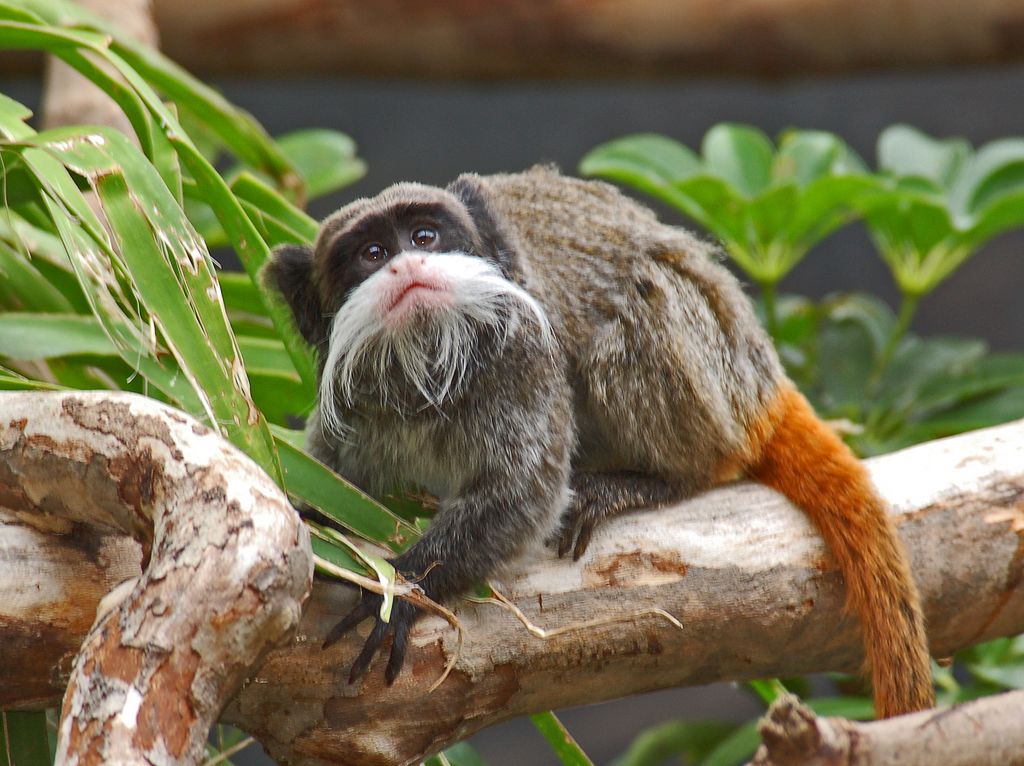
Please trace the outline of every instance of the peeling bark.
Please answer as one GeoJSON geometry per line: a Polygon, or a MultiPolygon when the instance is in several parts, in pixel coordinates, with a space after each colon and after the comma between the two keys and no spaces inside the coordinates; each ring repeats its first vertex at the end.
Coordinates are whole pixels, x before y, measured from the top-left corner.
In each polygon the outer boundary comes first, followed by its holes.
{"type": "MultiPolygon", "coordinates": [[[[271,652],[226,708],[223,717],[255,735],[282,764],[408,764],[488,725],[522,714],[672,686],[830,670],[856,671],[862,658],[857,626],[842,615],[843,585],[822,543],[801,514],[768,488],[737,482],[675,507],[626,515],[600,529],[581,562],[559,560],[545,550],[507,572],[498,587],[527,619],[550,632],[546,640],[530,633],[506,607],[462,602],[457,611],[467,635],[453,673],[436,691],[428,692],[457,648],[456,634],[441,618],[425,617],[412,631],[406,668],[392,687],[385,686],[379,660],[358,687],[346,683],[349,665],[361,646],[368,625],[325,652],[319,648],[324,634],[350,607],[355,593],[344,585],[318,584],[293,642],[271,652]]],[[[869,461],[873,478],[891,503],[922,594],[933,654],[940,658],[979,641],[1024,631],[1024,421],[924,445],[869,461]]],[[[61,646],[74,645],[73,629],[53,627],[49,650],[36,650],[22,689],[0,682],[0,706],[33,706],[60,693],[61,646]]],[[[10,626],[41,612],[27,604],[14,620],[8,612],[5,541],[15,528],[0,515],[0,669],[28,662],[27,650],[9,645],[10,626]]],[[[23,501],[0,471],[0,504],[17,510],[23,501]]],[[[100,493],[76,520],[118,504],[100,493]]],[[[63,582],[96,577],[97,569],[58,572],[63,582]]],[[[51,544],[54,561],[75,547],[65,539],[51,544]]],[[[103,550],[119,550],[112,540],[103,542],[103,550]]]]}
{"type": "Polygon", "coordinates": [[[153,400],[118,392],[61,394],[7,393],[0,395],[0,663],[4,692],[20,683],[25,697],[0,701],[0,706],[34,706],[48,701],[66,685],[58,742],[58,763],[188,763],[200,758],[209,728],[216,721],[225,702],[268,651],[293,633],[311,584],[312,562],[307,531],[283,494],[253,462],[195,421],[153,400]],[[91,615],[103,593],[112,588],[90,630],[91,615]],[[48,673],[38,674],[40,660],[49,663],[48,673]]]}
{"type": "Polygon", "coordinates": [[[947,709],[929,711],[871,723],[858,723],[836,718],[818,718],[792,695],[784,695],[773,704],[760,725],[763,743],[749,766],[937,766],[1022,766],[1024,758],[1024,691],[1016,691],[977,700],[947,709]]]}

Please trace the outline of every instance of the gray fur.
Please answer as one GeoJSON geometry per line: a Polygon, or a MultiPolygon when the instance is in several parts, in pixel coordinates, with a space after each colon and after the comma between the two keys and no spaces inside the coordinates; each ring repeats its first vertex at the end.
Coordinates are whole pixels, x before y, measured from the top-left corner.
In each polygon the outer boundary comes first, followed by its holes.
{"type": "MultiPolygon", "coordinates": [[[[497,330],[483,323],[462,336],[473,348],[459,358],[472,360],[440,401],[425,398],[422,371],[410,377],[392,360],[371,360],[346,373],[343,395],[335,398],[328,418],[317,408],[307,428],[313,454],[371,493],[415,485],[440,497],[440,511],[422,539],[394,561],[400,571],[417,579],[428,595],[439,600],[458,594],[520,554],[531,539],[550,535],[570,502],[560,550],[581,554],[600,519],[630,508],[676,500],[714,484],[724,462],[743,452],[747,430],[784,379],[777,357],[736,280],[717,262],[714,250],[685,231],[659,223],[651,212],[604,183],[566,178],[548,167],[517,174],[461,177],[446,190],[405,183],[343,208],[323,223],[309,272],[326,316],[345,316],[346,277],[336,261],[336,244],[361,226],[396,217],[406,204],[437,204],[463,238],[461,250],[487,259],[537,301],[556,340],[547,342],[522,301],[509,301],[497,330]],[[343,436],[324,426],[335,419],[346,427],[343,436]]],[[[408,626],[399,622],[388,678],[400,667],[408,626]]],[[[385,630],[376,628],[353,670],[353,678],[364,670],[385,630]]],[[[323,373],[326,388],[335,385],[336,360],[346,351],[331,346],[323,373]]],[[[365,603],[339,626],[339,635],[372,611],[365,603]]],[[[298,317],[304,310],[287,294],[298,317]]]]}

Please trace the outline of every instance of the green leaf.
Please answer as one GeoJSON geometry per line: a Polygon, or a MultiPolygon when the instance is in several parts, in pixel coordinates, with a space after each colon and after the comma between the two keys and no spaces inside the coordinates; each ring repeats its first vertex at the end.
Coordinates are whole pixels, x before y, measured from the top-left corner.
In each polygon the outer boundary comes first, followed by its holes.
{"type": "Polygon", "coordinates": [[[752,756],[760,742],[757,721],[752,721],[734,729],[732,733],[717,744],[701,763],[701,766],[738,766],[748,760],[752,756]]]}
{"type": "Polygon", "coordinates": [[[798,201],[799,193],[797,186],[791,182],[769,188],[752,200],[748,208],[749,226],[754,232],[754,240],[766,249],[774,242],[782,242],[779,232],[784,232],[794,215],[798,201]]]}
{"type": "Polygon", "coordinates": [[[705,136],[701,147],[706,170],[724,179],[748,198],[755,197],[768,187],[772,180],[773,147],[769,139],[760,131],[753,127],[725,123],[714,126],[705,136]]]}
{"type": "Polygon", "coordinates": [[[622,180],[626,177],[645,179],[650,183],[659,186],[673,183],[701,172],[701,162],[693,152],[678,142],[659,134],[635,134],[611,141],[594,148],[581,161],[579,168],[582,175],[610,177],[622,180]]]}
{"type": "Polygon", "coordinates": [[[773,179],[775,183],[794,181],[803,188],[824,177],[867,173],[864,163],[848,145],[835,135],[824,131],[793,131],[785,132],[781,139],[778,152],[773,163],[773,179]]]}
{"type": "Polygon", "coordinates": [[[854,205],[856,198],[877,192],[877,182],[866,174],[862,160],[837,137],[820,131],[792,131],[784,135],[777,155],[765,134],[749,126],[724,124],[713,127],[704,137],[702,160],[670,138],[645,134],[627,137],[601,145],[588,153],[581,164],[581,172],[628,184],[677,208],[718,237],[733,260],[754,280],[767,288],[777,283],[817,241],[858,215],[865,205],[854,205]]]}
{"type": "Polygon", "coordinates": [[[53,763],[46,726],[46,712],[0,711],[0,746],[0,762],[0,766],[49,766],[53,763]]]}
{"type": "Polygon", "coordinates": [[[280,150],[305,181],[307,199],[312,199],[333,192],[350,184],[365,175],[366,165],[355,156],[355,143],[350,137],[337,131],[324,129],[305,129],[277,137],[277,144],[280,150]]]}
{"type": "Polygon", "coordinates": [[[532,722],[548,743],[563,766],[593,766],[592,762],[561,723],[554,713],[548,712],[534,714],[530,716],[532,722]]]}
{"type": "Polygon", "coordinates": [[[803,704],[807,706],[818,716],[846,718],[852,720],[873,720],[875,716],[874,706],[870,699],[862,697],[843,696],[845,697],[831,697],[803,700],[803,704]]]}
{"type": "Polygon", "coordinates": [[[747,682],[747,686],[767,705],[771,704],[781,695],[786,693],[787,689],[779,679],[760,679],[747,682]]]}
{"type": "Polygon", "coordinates": [[[20,391],[24,390],[29,391],[37,390],[46,391],[58,391],[65,390],[63,386],[31,379],[0,366],[0,391],[20,391]]]}
{"type": "MultiPolygon", "coordinates": [[[[247,368],[251,367],[288,375],[298,380],[283,344],[278,339],[237,335],[236,339],[247,368]]],[[[315,392],[310,388],[307,393],[311,400],[315,392]]]]}
{"type": "Polygon", "coordinates": [[[275,441],[284,471],[285,485],[289,494],[317,509],[347,529],[368,539],[388,546],[399,552],[420,537],[415,527],[388,510],[309,455],[293,446],[280,429],[274,428],[275,441]]]}
{"type": "MultiPolygon", "coordinates": [[[[25,0],[24,6],[55,27],[73,24],[84,30],[94,30],[102,33],[102,38],[110,40],[109,49],[131,73],[134,87],[144,79],[171,99],[189,105],[190,120],[196,119],[205,125],[235,154],[254,167],[271,175],[281,187],[301,196],[301,180],[276,144],[250,115],[226,101],[220,94],[192,77],[189,73],[163,56],[160,52],[123,34],[117,26],[77,4],[53,0],[25,0]]],[[[165,123],[157,121],[163,129],[177,125],[176,121],[165,123]]]]}
{"type": "Polygon", "coordinates": [[[647,729],[636,736],[627,751],[613,761],[611,766],[660,766],[671,759],[685,758],[687,763],[699,763],[719,744],[738,727],[734,724],[717,721],[669,721],[647,729]]]}
{"type": "Polygon", "coordinates": [[[832,414],[843,415],[858,420],[861,416],[860,410],[869,400],[868,394],[873,370],[891,332],[895,320],[890,309],[878,300],[859,295],[846,295],[827,302],[819,334],[817,354],[822,390],[821,399],[832,414]]]}
{"type": "Polygon", "coordinates": [[[1007,662],[1006,664],[990,666],[978,665],[970,665],[969,669],[977,678],[999,687],[1007,689],[1024,689],[1024,657],[1012,662],[1007,662]]]}
{"type": "Polygon", "coordinates": [[[936,140],[907,125],[894,125],[884,130],[879,137],[877,149],[879,168],[896,176],[914,176],[926,178],[944,189],[948,189],[964,161],[970,155],[970,145],[962,139],[936,140]]]}
{"type": "MultiPolygon", "coordinates": [[[[314,555],[331,563],[336,567],[349,555],[353,563],[344,567],[358,573],[367,571],[372,573],[384,589],[379,615],[384,622],[389,622],[395,595],[393,591],[397,576],[394,566],[387,560],[353,544],[350,540],[335,529],[307,520],[312,535],[311,540],[317,541],[318,545],[314,545],[314,555]],[[320,543],[325,543],[333,549],[329,550],[320,543]]],[[[328,574],[337,575],[319,561],[315,561],[316,568],[328,574]]]]}
{"type": "Polygon", "coordinates": [[[986,343],[975,339],[939,338],[924,339],[907,338],[902,344],[885,371],[874,406],[905,411],[918,404],[922,389],[937,381],[955,379],[981,359],[987,350],[986,343]]]}
{"type": "Polygon", "coordinates": [[[963,403],[934,414],[912,427],[910,435],[914,442],[924,441],[996,425],[1024,417],[1024,386],[1007,389],[963,403]]]}
{"type": "Polygon", "coordinates": [[[312,407],[315,395],[305,387],[293,371],[284,372],[247,365],[246,369],[252,399],[268,421],[281,425],[287,425],[306,415],[312,407]]]}
{"type": "Polygon", "coordinates": [[[263,317],[267,317],[266,308],[260,296],[260,292],[246,273],[221,271],[218,275],[218,279],[225,305],[229,311],[263,317]]]}
{"type": "Polygon", "coordinates": [[[318,223],[303,212],[289,203],[280,195],[256,177],[248,173],[242,173],[232,182],[231,189],[239,199],[249,203],[263,215],[277,222],[280,230],[286,232],[286,236],[275,238],[266,237],[267,241],[271,246],[287,242],[307,243],[315,240],[319,227],[318,223]]]}
{"type": "Polygon", "coordinates": [[[972,225],[964,234],[965,246],[973,250],[979,247],[993,237],[1001,233],[1024,225],[1024,191],[1013,193],[1008,193],[989,203],[975,217],[972,225]]]}
{"type": "Polygon", "coordinates": [[[979,149],[972,159],[967,163],[952,189],[950,203],[952,209],[965,221],[975,218],[988,206],[1005,195],[1024,193],[1024,139],[1011,138],[992,142],[979,149]]]}
{"type": "Polygon", "coordinates": [[[750,203],[741,197],[739,193],[724,180],[718,177],[702,174],[676,183],[670,188],[686,201],[686,208],[680,207],[685,213],[717,235],[726,245],[729,252],[745,270],[749,271],[757,266],[753,261],[749,268],[740,257],[751,249],[750,232],[747,225],[746,206],[750,203]]]}
{"type": "MultiPolygon", "coordinates": [[[[216,120],[239,144],[231,144],[241,155],[257,162],[267,160],[269,170],[289,188],[298,189],[301,185],[297,175],[271,142],[261,140],[265,135],[259,126],[204,86],[200,86],[151,51],[126,39],[114,45],[131,60],[127,61],[108,46],[110,37],[89,32],[56,30],[11,22],[0,23],[0,41],[15,47],[43,47],[58,55],[116,98],[128,116],[146,147],[164,138],[151,136],[156,125],[190,172],[198,192],[214,211],[250,276],[255,280],[269,252],[266,244],[222,179],[184,133],[174,116],[136,69],[159,81],[163,87],[189,95],[196,114],[211,124],[216,120]],[[127,83],[128,88],[79,52],[81,47],[108,63],[127,83]],[[178,80],[169,81],[163,75],[176,75],[178,80]]],[[[265,298],[271,317],[287,347],[300,377],[311,386],[315,378],[310,352],[299,337],[281,300],[268,294],[265,298]]],[[[65,8],[52,0],[33,0],[33,8],[48,19],[65,8]]],[[[77,16],[73,6],[68,13],[94,28],[105,28],[104,22],[88,14],[77,16]]],[[[173,192],[177,190],[175,178],[168,178],[165,171],[163,178],[173,192]]]]}
{"type": "Polygon", "coordinates": [[[93,317],[69,314],[15,313],[0,313],[0,356],[21,360],[33,360],[79,354],[116,355],[117,351],[99,323],[93,317]]]}
{"type": "MultiPolygon", "coordinates": [[[[370,574],[369,568],[365,566],[361,560],[350,551],[334,542],[314,533],[311,537],[311,545],[314,555],[338,567],[361,574],[370,574]]],[[[317,525],[310,525],[312,531],[317,525]]]]}
{"type": "Polygon", "coordinates": [[[969,399],[991,394],[1007,388],[1024,386],[1024,353],[1002,353],[988,355],[979,359],[958,374],[938,376],[923,386],[916,396],[914,404],[918,410],[934,410],[945,409],[961,403],[969,399]]]}
{"type": "Polygon", "coordinates": [[[460,742],[446,749],[437,755],[433,756],[426,761],[426,766],[486,766],[486,763],[473,747],[467,742],[460,742]]]}
{"type": "Polygon", "coordinates": [[[70,312],[72,308],[70,301],[43,275],[29,258],[0,241],[0,310],[23,310],[45,312],[70,312]]]}
{"type": "Polygon", "coordinates": [[[781,228],[787,240],[799,249],[807,250],[830,233],[853,220],[860,215],[858,208],[870,205],[868,201],[878,195],[878,185],[875,179],[869,176],[842,175],[838,176],[825,176],[814,180],[807,185],[796,201],[796,208],[791,218],[781,228]]]}

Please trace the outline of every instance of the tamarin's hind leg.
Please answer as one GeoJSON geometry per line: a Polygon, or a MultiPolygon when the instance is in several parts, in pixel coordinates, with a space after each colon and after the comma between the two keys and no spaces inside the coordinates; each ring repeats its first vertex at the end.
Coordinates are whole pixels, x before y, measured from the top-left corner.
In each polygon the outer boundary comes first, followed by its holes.
{"type": "Polygon", "coordinates": [[[597,472],[580,470],[572,476],[573,497],[562,518],[562,525],[557,538],[559,556],[564,556],[572,549],[574,560],[578,560],[586,550],[596,527],[606,519],[626,511],[661,506],[681,501],[693,495],[697,490],[693,483],[628,471],[597,472]]]}

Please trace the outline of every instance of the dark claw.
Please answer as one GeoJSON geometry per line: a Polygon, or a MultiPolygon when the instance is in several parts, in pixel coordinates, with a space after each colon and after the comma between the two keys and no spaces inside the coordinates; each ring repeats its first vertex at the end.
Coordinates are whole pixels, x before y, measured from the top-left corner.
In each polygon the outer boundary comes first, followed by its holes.
{"type": "Polygon", "coordinates": [[[578,561],[582,556],[589,545],[597,520],[590,518],[586,518],[580,523],[577,537],[573,552],[573,560],[578,561]]]}
{"type": "Polygon", "coordinates": [[[584,501],[575,503],[565,512],[563,519],[563,526],[559,536],[557,553],[559,557],[563,557],[572,551],[574,561],[578,561],[583,555],[590,543],[594,530],[603,516],[592,503],[584,501]]]}
{"type": "Polygon", "coordinates": [[[574,525],[570,522],[566,522],[560,534],[557,554],[559,558],[564,557],[572,547],[575,536],[575,530],[574,525]]]}
{"type": "MultiPolygon", "coordinates": [[[[367,617],[374,613],[374,607],[364,591],[363,597],[359,604],[345,617],[334,626],[326,637],[322,645],[323,650],[327,648],[336,642],[343,636],[367,617]]],[[[375,608],[379,609],[379,605],[375,608]]]]}
{"type": "Polygon", "coordinates": [[[392,684],[399,674],[403,665],[410,629],[418,613],[417,608],[402,599],[396,599],[393,605],[389,622],[385,622],[378,616],[383,597],[370,591],[363,591],[360,601],[328,634],[322,647],[326,648],[337,641],[365,619],[373,617],[375,623],[358,656],[352,664],[348,683],[353,684],[365,674],[377,651],[388,635],[394,636],[385,676],[387,683],[392,684]]]}
{"type": "MultiPolygon", "coordinates": [[[[403,667],[408,637],[412,623],[412,618],[400,618],[395,625],[393,642],[388,664],[385,673],[385,679],[388,685],[392,685],[403,667]]],[[[392,621],[396,621],[397,615],[393,614],[392,621]]]]}
{"type": "Polygon", "coordinates": [[[390,623],[385,623],[378,617],[374,626],[366,640],[362,650],[352,665],[349,676],[349,684],[353,684],[364,675],[389,629],[390,623]]]}

